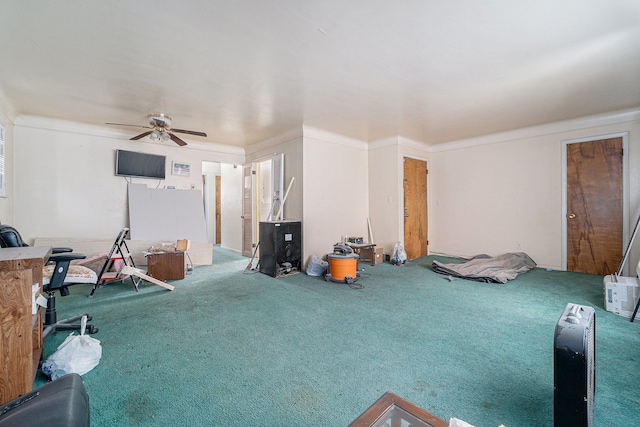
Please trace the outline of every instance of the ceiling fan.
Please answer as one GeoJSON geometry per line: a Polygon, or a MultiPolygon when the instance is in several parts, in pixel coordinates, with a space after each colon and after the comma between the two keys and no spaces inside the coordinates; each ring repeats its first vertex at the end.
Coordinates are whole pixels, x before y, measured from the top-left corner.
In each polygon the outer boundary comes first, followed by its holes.
{"type": "Polygon", "coordinates": [[[148,121],[150,126],[145,126],[125,124],[115,123],[106,123],[107,125],[128,126],[152,129],[129,139],[132,140],[138,140],[147,136],[152,140],[168,141],[170,139],[180,146],[184,146],[188,144],[173,133],[181,133],[198,136],[206,137],[208,135],[203,132],[171,128],[170,127],[172,118],[162,113],[157,113],[148,115],[148,121]]]}

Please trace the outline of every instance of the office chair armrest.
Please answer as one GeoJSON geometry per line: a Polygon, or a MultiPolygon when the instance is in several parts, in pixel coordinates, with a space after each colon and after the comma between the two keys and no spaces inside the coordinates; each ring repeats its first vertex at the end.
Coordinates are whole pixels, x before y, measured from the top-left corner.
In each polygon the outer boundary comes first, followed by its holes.
{"type": "Polygon", "coordinates": [[[64,247],[54,247],[53,246],[52,251],[53,254],[62,253],[72,252],[73,250],[72,248],[64,247]]]}
{"type": "Polygon", "coordinates": [[[86,258],[86,255],[78,253],[68,253],[64,254],[55,254],[50,256],[49,259],[50,262],[67,261],[82,259],[86,258]]]}
{"type": "Polygon", "coordinates": [[[75,253],[66,253],[64,254],[56,254],[50,256],[47,264],[50,265],[56,263],[54,267],[48,282],[43,284],[43,288],[45,292],[52,292],[58,289],[61,291],[61,296],[69,295],[64,283],[71,261],[85,258],[85,254],[75,253]]]}

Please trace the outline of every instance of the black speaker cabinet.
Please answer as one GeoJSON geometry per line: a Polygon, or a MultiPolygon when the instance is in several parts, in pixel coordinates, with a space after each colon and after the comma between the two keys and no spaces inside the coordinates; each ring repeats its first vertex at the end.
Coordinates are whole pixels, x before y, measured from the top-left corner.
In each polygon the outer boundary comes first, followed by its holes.
{"type": "Polygon", "coordinates": [[[592,427],[595,391],[595,312],[593,308],[569,303],[556,325],[554,344],[554,427],[592,427]]]}
{"type": "Polygon", "coordinates": [[[259,237],[260,241],[259,245],[260,263],[259,271],[273,277],[281,277],[288,274],[301,271],[302,261],[302,233],[300,221],[282,220],[284,221],[264,221],[259,223],[259,237]]]}

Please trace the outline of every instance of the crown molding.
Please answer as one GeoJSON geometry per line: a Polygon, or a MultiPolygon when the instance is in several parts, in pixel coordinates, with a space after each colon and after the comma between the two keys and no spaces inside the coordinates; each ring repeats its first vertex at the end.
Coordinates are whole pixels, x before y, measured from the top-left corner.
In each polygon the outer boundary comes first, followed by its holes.
{"type": "Polygon", "coordinates": [[[312,127],[307,126],[303,126],[303,134],[305,139],[309,138],[344,146],[364,150],[368,150],[368,144],[364,141],[342,135],[312,127]]]}
{"type": "Polygon", "coordinates": [[[101,126],[72,121],[41,116],[21,114],[16,117],[14,123],[16,127],[20,127],[55,131],[93,136],[124,139],[127,134],[118,130],[101,126]]]}
{"type": "Polygon", "coordinates": [[[595,127],[640,120],[640,108],[632,109],[560,121],[508,131],[481,136],[435,144],[430,147],[430,152],[438,152],[447,151],[489,144],[554,134],[595,127]]]}
{"type": "Polygon", "coordinates": [[[369,150],[374,150],[391,147],[396,147],[400,148],[424,151],[425,153],[429,153],[430,149],[429,145],[424,142],[419,141],[401,136],[392,136],[379,140],[369,143],[369,150]]]}
{"type": "Polygon", "coordinates": [[[295,128],[264,140],[254,143],[245,146],[244,150],[246,154],[250,154],[274,147],[281,144],[303,137],[303,130],[300,126],[300,128],[295,128]]]}
{"type": "Polygon", "coordinates": [[[373,150],[391,147],[396,147],[400,145],[399,136],[393,136],[374,141],[369,143],[369,150],[373,150]]]}
{"type": "Polygon", "coordinates": [[[424,142],[418,141],[400,136],[398,139],[399,145],[402,147],[426,151],[426,152],[430,152],[430,146],[424,142]]]}
{"type": "Polygon", "coordinates": [[[10,123],[14,124],[15,120],[16,114],[15,110],[9,102],[2,88],[0,88],[0,114],[10,123]]]}
{"type": "MultiPolygon", "coordinates": [[[[46,117],[30,115],[20,115],[15,118],[14,126],[19,127],[39,129],[47,130],[99,137],[128,140],[130,136],[130,132],[125,132],[109,127],[46,117]]],[[[212,142],[193,141],[188,138],[184,138],[189,144],[182,149],[198,150],[226,154],[244,156],[244,149],[240,147],[212,142]]],[[[148,143],[145,141],[139,141],[142,143],[148,143]]],[[[157,143],[148,142],[153,144],[157,143]]]]}

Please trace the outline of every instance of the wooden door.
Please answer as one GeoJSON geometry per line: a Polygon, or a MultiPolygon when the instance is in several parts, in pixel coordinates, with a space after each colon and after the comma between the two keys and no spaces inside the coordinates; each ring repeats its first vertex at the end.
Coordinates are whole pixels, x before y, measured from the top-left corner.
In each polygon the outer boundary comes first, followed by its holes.
{"type": "Polygon", "coordinates": [[[220,192],[221,186],[221,178],[219,174],[215,178],[215,189],[216,197],[215,195],[216,200],[215,205],[215,244],[221,244],[221,196],[220,192]]]}
{"type": "Polygon", "coordinates": [[[623,205],[622,182],[622,138],[608,139],[571,144],[567,144],[567,219],[567,270],[600,275],[611,274],[617,270],[623,255],[623,205]]]}
{"type": "Polygon", "coordinates": [[[427,162],[406,157],[404,159],[404,247],[408,259],[413,259],[427,255],[428,251],[427,228],[427,162]]]}

